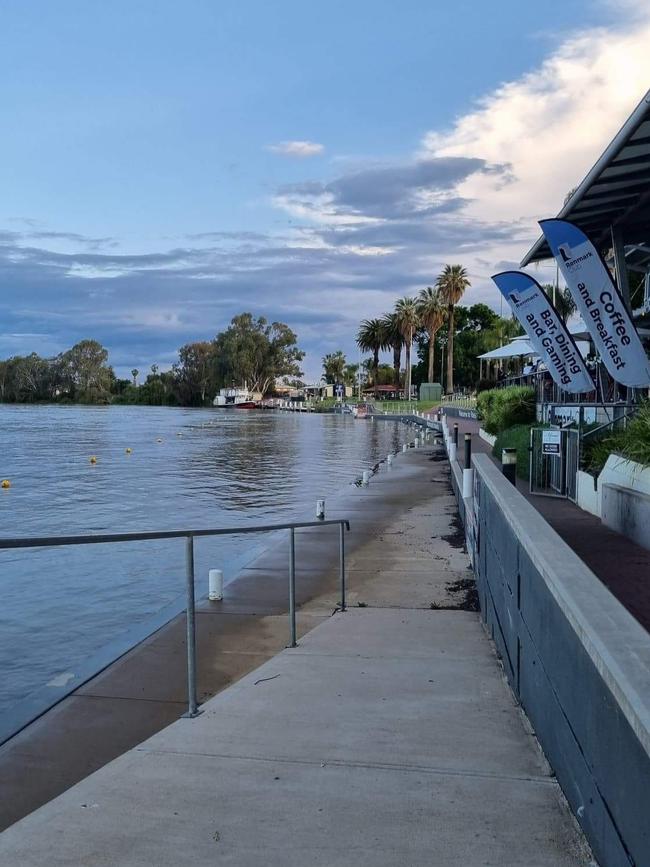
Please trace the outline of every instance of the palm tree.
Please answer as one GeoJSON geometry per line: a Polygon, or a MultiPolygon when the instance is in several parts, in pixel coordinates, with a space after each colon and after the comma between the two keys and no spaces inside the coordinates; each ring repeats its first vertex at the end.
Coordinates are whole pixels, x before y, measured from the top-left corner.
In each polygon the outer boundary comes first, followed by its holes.
{"type": "Polygon", "coordinates": [[[386,340],[386,346],[392,348],[393,352],[394,384],[399,391],[400,385],[401,352],[403,344],[403,338],[397,322],[397,317],[395,313],[385,314],[382,320],[385,332],[386,340]]]}
{"type": "Polygon", "coordinates": [[[137,378],[139,374],[139,370],[134,368],[133,370],[132,368],[131,374],[133,378],[133,384],[135,388],[137,385],[137,378]]]}
{"type": "Polygon", "coordinates": [[[332,384],[343,383],[344,375],[346,364],[346,359],[344,353],[340,350],[335,353],[327,354],[322,360],[324,372],[324,377],[327,383],[332,384]]]}
{"type": "Polygon", "coordinates": [[[442,300],[448,311],[447,375],[446,393],[453,394],[453,366],[454,360],[453,356],[454,342],[454,307],[460,300],[467,288],[471,285],[465,267],[458,265],[446,265],[435,283],[442,300]]]}
{"type": "Polygon", "coordinates": [[[420,324],[420,319],[418,305],[415,299],[410,297],[404,297],[397,301],[395,307],[395,312],[397,324],[404,341],[406,354],[406,387],[407,399],[410,400],[411,392],[411,349],[414,335],[420,324]]]}
{"type": "Polygon", "coordinates": [[[542,288],[547,296],[553,303],[562,321],[566,324],[569,318],[576,312],[577,308],[574,300],[569,289],[566,286],[564,289],[556,288],[551,284],[544,284],[542,288]]]}
{"type": "Polygon", "coordinates": [[[377,377],[377,373],[379,365],[379,352],[387,347],[387,335],[385,323],[382,319],[362,320],[357,337],[356,342],[360,350],[364,352],[373,352],[372,373],[373,383],[376,397],[377,377]]]}
{"type": "Polygon", "coordinates": [[[435,337],[437,332],[444,323],[445,315],[445,309],[438,290],[428,287],[421,290],[417,299],[418,310],[422,325],[427,331],[429,337],[428,360],[428,383],[434,383],[434,365],[435,337]]]}

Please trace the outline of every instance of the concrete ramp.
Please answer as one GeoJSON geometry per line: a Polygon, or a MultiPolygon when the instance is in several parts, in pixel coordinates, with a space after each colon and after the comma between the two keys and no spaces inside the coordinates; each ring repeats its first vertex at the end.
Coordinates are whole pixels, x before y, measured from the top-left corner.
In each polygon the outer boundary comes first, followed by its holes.
{"type": "Polygon", "coordinates": [[[4,865],[182,865],[370,865],[501,865],[536,867],[589,864],[589,855],[531,734],[527,730],[476,615],[468,612],[365,608],[339,613],[304,637],[297,649],[286,650],[207,703],[199,719],[178,721],[0,835],[0,862],[4,865]]]}

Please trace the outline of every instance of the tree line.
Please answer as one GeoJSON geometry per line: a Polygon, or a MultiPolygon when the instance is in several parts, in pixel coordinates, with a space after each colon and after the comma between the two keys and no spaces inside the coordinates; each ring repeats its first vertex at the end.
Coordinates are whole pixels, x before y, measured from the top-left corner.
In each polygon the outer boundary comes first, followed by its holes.
{"type": "MultiPolygon", "coordinates": [[[[432,287],[423,288],[416,297],[409,296],[398,299],[393,310],[382,317],[362,321],[357,334],[357,344],[362,351],[372,353],[368,379],[375,385],[386,384],[386,365],[379,365],[379,354],[383,351],[393,351],[393,376],[391,384],[410,393],[410,385],[436,381],[436,359],[440,359],[438,381],[444,385],[445,393],[453,393],[455,387],[476,387],[479,379],[479,355],[505,343],[524,331],[514,317],[501,317],[485,304],[481,303],[466,307],[459,304],[465,292],[471,285],[465,268],[458,264],[445,266],[432,287]],[[411,367],[411,347],[415,341],[418,346],[418,364],[411,367]],[[404,378],[401,373],[402,350],[406,353],[404,378]],[[446,375],[443,367],[446,354],[446,375]]],[[[565,322],[576,310],[568,289],[555,289],[549,284],[542,288],[551,297],[565,322]]]]}
{"type": "Polygon", "coordinates": [[[153,364],[143,383],[139,382],[140,371],[134,367],[131,380],[117,378],[109,361],[108,350],[95,340],[82,340],[70,349],[52,358],[42,358],[37,353],[0,360],[0,401],[5,402],[62,402],[96,404],[118,403],[160,405],[202,406],[210,403],[219,389],[234,383],[238,386],[245,382],[250,390],[264,394],[269,392],[278,377],[302,377],[300,363],[305,354],[298,348],[296,334],[284,323],[267,321],[264,317],[254,317],[250,312],[234,316],[229,326],[212,340],[189,343],[179,349],[178,360],[169,371],[160,371],[158,365],[153,364]]]}

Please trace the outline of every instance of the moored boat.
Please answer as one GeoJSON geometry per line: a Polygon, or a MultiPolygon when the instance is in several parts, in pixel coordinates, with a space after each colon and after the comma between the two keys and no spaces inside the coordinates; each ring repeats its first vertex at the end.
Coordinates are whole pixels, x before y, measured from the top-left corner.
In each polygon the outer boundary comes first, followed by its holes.
{"type": "Polygon", "coordinates": [[[259,402],[251,392],[245,387],[241,388],[232,386],[221,389],[213,401],[213,406],[219,408],[254,409],[259,406],[259,402]]]}

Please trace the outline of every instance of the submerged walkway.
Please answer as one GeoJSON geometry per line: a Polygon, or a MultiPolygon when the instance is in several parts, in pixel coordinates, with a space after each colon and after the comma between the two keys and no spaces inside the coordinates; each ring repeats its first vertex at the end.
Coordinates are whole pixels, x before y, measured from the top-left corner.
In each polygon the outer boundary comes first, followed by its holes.
{"type": "MultiPolygon", "coordinates": [[[[650,551],[605,526],[599,518],[585,511],[567,498],[538,496],[531,494],[527,480],[517,479],[517,488],[612,593],[646,630],[650,631],[650,551]]],[[[460,439],[465,432],[472,432],[472,449],[492,455],[492,448],[478,436],[479,424],[473,420],[449,417],[448,426],[458,423],[460,439]]],[[[459,463],[463,460],[462,444],[459,449],[459,463]]]]}
{"type": "MultiPolygon", "coordinates": [[[[504,680],[493,649],[472,606],[466,582],[470,575],[456,528],[455,502],[448,483],[448,467],[426,449],[402,456],[432,486],[429,500],[406,508],[350,557],[350,610],[326,618],[300,639],[299,647],[283,651],[210,700],[197,720],[181,719],[95,773],[0,835],[0,863],[9,867],[76,865],[240,865],[394,867],[481,865],[548,867],[590,864],[590,856],[524,718],[504,680]]],[[[304,616],[323,614],[331,606],[333,590],[304,604],[304,616]]]]}

